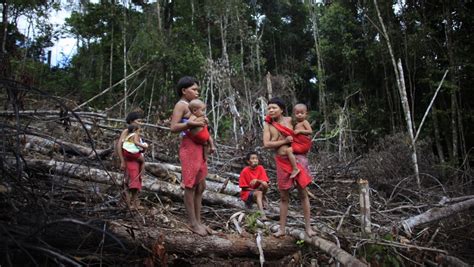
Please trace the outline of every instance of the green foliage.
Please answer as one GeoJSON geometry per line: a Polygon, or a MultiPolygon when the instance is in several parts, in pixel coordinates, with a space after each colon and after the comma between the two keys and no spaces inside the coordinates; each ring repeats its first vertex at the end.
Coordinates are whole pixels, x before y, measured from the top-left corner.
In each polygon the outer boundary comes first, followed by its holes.
{"type": "Polygon", "coordinates": [[[249,233],[256,233],[257,231],[258,226],[257,223],[257,219],[261,217],[261,215],[262,215],[260,211],[257,211],[247,216],[246,217],[245,222],[246,228],[249,233]]]}
{"type": "Polygon", "coordinates": [[[296,243],[297,246],[301,248],[305,245],[305,241],[303,240],[297,240],[296,243]]]}
{"type": "MultiPolygon", "coordinates": [[[[393,247],[385,246],[378,244],[366,244],[358,251],[359,255],[365,257],[367,261],[378,266],[386,267],[390,267],[394,266],[395,267],[404,266],[403,260],[396,252],[393,247]]],[[[393,241],[394,237],[390,234],[386,234],[382,239],[389,241],[393,241]]]]}

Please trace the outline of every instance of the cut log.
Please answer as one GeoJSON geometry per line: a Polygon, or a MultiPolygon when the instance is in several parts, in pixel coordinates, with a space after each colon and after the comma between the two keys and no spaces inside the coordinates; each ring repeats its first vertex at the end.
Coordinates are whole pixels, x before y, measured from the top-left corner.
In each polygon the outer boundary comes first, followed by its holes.
{"type": "Polygon", "coordinates": [[[400,224],[404,229],[407,233],[411,233],[411,229],[419,225],[440,220],[441,219],[445,218],[462,211],[470,208],[474,206],[474,199],[469,199],[469,200],[457,203],[446,207],[438,208],[433,208],[423,213],[413,217],[403,220],[400,224]]]}
{"type": "Polygon", "coordinates": [[[370,206],[370,198],[368,181],[363,179],[359,179],[357,183],[358,183],[359,187],[360,211],[361,213],[361,229],[363,234],[366,235],[370,235],[371,231],[371,227],[370,206]]]}
{"type": "MultiPolygon", "coordinates": [[[[329,241],[318,236],[309,237],[303,230],[298,229],[290,227],[286,227],[286,232],[294,238],[299,240],[303,240],[307,243],[320,249],[335,258],[339,262],[345,266],[352,266],[356,267],[363,266],[368,266],[350,254],[339,247],[334,243],[329,241]]],[[[280,226],[271,222],[264,222],[269,228],[273,232],[277,232],[280,226]]]]}
{"type": "MultiPolygon", "coordinates": [[[[43,171],[67,176],[73,178],[101,183],[121,185],[123,178],[123,173],[110,172],[95,168],[91,168],[86,166],[70,163],[52,160],[25,159],[28,167],[43,171]]],[[[179,185],[175,185],[158,179],[149,175],[145,175],[143,181],[143,190],[152,191],[161,194],[170,195],[174,197],[182,199],[184,195],[184,192],[179,185]]],[[[228,206],[241,209],[245,209],[245,205],[239,198],[232,196],[206,190],[203,195],[203,201],[208,204],[228,206]]]]}
{"type": "MultiPolygon", "coordinates": [[[[23,135],[23,140],[26,149],[31,146],[39,148],[39,152],[50,151],[55,151],[60,153],[64,153],[83,156],[91,158],[97,157],[92,148],[87,147],[68,142],[58,139],[52,139],[37,136],[33,135],[23,135]]],[[[109,155],[113,152],[113,148],[106,149],[96,149],[97,155],[100,159],[109,155]]]]}
{"type": "MultiPolygon", "coordinates": [[[[236,195],[240,193],[240,187],[232,183],[226,179],[219,176],[215,174],[208,174],[206,178],[206,186],[209,190],[226,194],[232,195],[236,195]]],[[[155,162],[149,163],[147,161],[145,168],[149,172],[155,176],[160,177],[168,177],[171,175],[181,181],[181,168],[182,167],[166,163],[159,163],[155,162]]]]}
{"type": "MultiPolygon", "coordinates": [[[[158,229],[155,227],[149,227],[141,226],[137,229],[125,223],[113,222],[109,226],[109,230],[117,236],[126,241],[137,244],[143,243],[145,246],[150,247],[162,236],[164,240],[164,245],[168,253],[175,253],[198,256],[204,256],[215,255],[233,257],[250,257],[259,258],[259,251],[257,245],[253,236],[245,237],[238,235],[231,235],[221,234],[202,237],[196,234],[192,234],[191,231],[179,231],[167,229],[158,229]]],[[[285,239],[279,239],[272,237],[268,237],[263,240],[262,245],[263,250],[268,258],[280,258],[291,254],[299,249],[293,239],[289,238],[285,239]]]]}

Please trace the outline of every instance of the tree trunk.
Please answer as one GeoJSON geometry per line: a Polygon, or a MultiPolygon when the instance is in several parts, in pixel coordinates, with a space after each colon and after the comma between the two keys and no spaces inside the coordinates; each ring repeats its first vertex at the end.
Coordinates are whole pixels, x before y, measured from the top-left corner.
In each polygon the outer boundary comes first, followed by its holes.
{"type": "Polygon", "coordinates": [[[411,140],[412,156],[412,161],[417,182],[418,188],[421,188],[417,158],[415,142],[413,130],[413,122],[411,116],[410,110],[407,97],[402,65],[400,59],[397,65],[395,58],[388,33],[387,33],[380,11],[378,7],[377,0],[373,0],[377,13],[380,24],[383,32],[382,33],[386,41],[388,48],[397,82],[397,86],[400,94],[402,105],[404,111],[407,128],[411,140]]]}
{"type": "MultiPolygon", "coordinates": [[[[329,123],[329,113],[328,113],[326,100],[327,100],[325,89],[326,89],[324,68],[322,56],[320,49],[319,38],[319,31],[317,21],[317,16],[315,8],[313,6],[312,13],[312,25],[313,37],[315,44],[315,48],[317,59],[317,80],[319,91],[319,103],[321,111],[323,114],[324,118],[325,134],[328,134],[330,130],[329,123]]],[[[330,142],[326,141],[326,149],[329,150],[329,143],[330,142]]]]}
{"type": "Polygon", "coordinates": [[[360,179],[358,180],[359,190],[360,201],[361,219],[361,226],[363,234],[368,235],[372,234],[371,233],[371,226],[370,205],[370,194],[369,185],[367,180],[360,179]]]}
{"type": "Polygon", "coordinates": [[[25,144],[25,149],[30,149],[35,147],[40,149],[40,151],[55,151],[61,153],[61,152],[74,155],[78,155],[91,158],[96,158],[96,153],[99,158],[105,157],[109,155],[113,152],[113,148],[105,149],[96,149],[95,151],[91,148],[83,146],[68,142],[58,139],[53,140],[37,136],[31,135],[24,135],[22,140],[25,144]]]}
{"type": "MultiPolygon", "coordinates": [[[[156,229],[156,227],[148,227],[142,226],[138,229],[126,224],[118,222],[113,222],[109,225],[109,229],[116,235],[132,243],[144,243],[146,247],[152,247],[162,236],[167,253],[177,253],[189,255],[200,256],[216,255],[230,257],[251,257],[258,258],[259,252],[255,240],[252,236],[248,237],[244,237],[240,235],[229,235],[221,234],[202,237],[189,231],[179,231],[167,229],[156,229]]],[[[279,258],[290,255],[299,249],[292,238],[279,239],[271,237],[264,237],[262,244],[263,250],[266,256],[272,258],[279,258]]]]}
{"type": "MultiPolygon", "coordinates": [[[[4,0],[6,1],[3,1],[2,18],[2,29],[1,33],[2,35],[2,39],[0,55],[0,59],[3,59],[7,52],[6,49],[6,45],[8,33],[8,9],[9,7],[8,0],[4,0]]],[[[1,62],[2,64],[4,63],[2,62],[1,62]]]]}
{"type": "MultiPolygon", "coordinates": [[[[318,248],[322,250],[330,255],[345,266],[350,266],[354,267],[363,266],[367,266],[356,258],[347,252],[338,247],[337,245],[329,241],[318,236],[309,237],[304,231],[290,227],[286,227],[286,231],[293,237],[298,240],[303,240],[309,244],[318,248]]],[[[272,232],[277,232],[280,226],[271,222],[264,223],[269,227],[272,232]]]]}
{"type": "Polygon", "coordinates": [[[123,73],[124,81],[124,97],[123,95],[124,103],[124,116],[122,117],[125,117],[127,113],[127,61],[127,43],[126,38],[127,18],[127,6],[128,0],[123,0],[123,6],[124,4],[123,11],[123,26],[122,30],[123,44],[123,67],[124,75],[123,73]]]}
{"type": "Polygon", "coordinates": [[[433,123],[435,142],[438,156],[441,163],[444,164],[445,162],[443,148],[441,142],[441,138],[440,134],[438,118],[437,111],[435,107],[433,107],[432,118],[433,116],[433,123]]]}
{"type": "MultiPolygon", "coordinates": [[[[76,164],[52,160],[25,159],[29,167],[40,171],[62,175],[77,179],[107,184],[122,185],[124,176],[122,173],[111,172],[76,164]]],[[[148,175],[144,175],[142,184],[144,190],[150,191],[171,196],[177,198],[183,199],[184,193],[180,186],[165,182],[148,175]]],[[[239,198],[206,190],[203,195],[203,201],[206,203],[216,205],[222,205],[241,209],[245,209],[245,205],[239,198]]]]}
{"type": "Polygon", "coordinates": [[[400,222],[400,224],[406,232],[410,233],[413,228],[419,225],[436,221],[448,217],[457,213],[468,209],[474,206],[474,199],[470,199],[465,201],[461,202],[448,206],[440,208],[433,208],[421,214],[404,220],[400,222]]]}

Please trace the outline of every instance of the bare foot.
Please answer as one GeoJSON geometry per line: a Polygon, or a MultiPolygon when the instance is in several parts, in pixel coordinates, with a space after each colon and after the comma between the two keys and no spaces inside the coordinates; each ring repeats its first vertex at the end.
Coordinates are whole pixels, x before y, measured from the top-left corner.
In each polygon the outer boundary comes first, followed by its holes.
{"type": "Polygon", "coordinates": [[[217,234],[217,232],[213,230],[208,226],[202,225],[204,226],[206,230],[209,235],[213,235],[217,234]]]}
{"type": "Polygon", "coordinates": [[[300,172],[300,170],[298,169],[294,169],[291,174],[290,177],[290,179],[294,179],[300,172]]]}
{"type": "Polygon", "coordinates": [[[278,230],[277,232],[273,234],[275,236],[273,237],[281,238],[279,237],[284,237],[286,235],[285,231],[278,230]]]}
{"type": "Polygon", "coordinates": [[[307,235],[310,237],[315,236],[316,234],[316,233],[311,227],[307,227],[305,230],[307,235]]]}
{"type": "Polygon", "coordinates": [[[183,182],[180,183],[180,188],[183,190],[185,190],[185,186],[183,182]]]}
{"type": "Polygon", "coordinates": [[[207,230],[205,226],[204,228],[204,226],[200,224],[195,226],[190,226],[190,230],[195,233],[201,236],[204,236],[208,235],[208,231],[207,230]]]}

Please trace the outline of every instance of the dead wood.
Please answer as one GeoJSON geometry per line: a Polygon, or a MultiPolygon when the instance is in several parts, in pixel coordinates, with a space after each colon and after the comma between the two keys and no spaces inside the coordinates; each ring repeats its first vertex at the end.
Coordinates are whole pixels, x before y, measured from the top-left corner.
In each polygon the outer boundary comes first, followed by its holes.
{"type": "Polygon", "coordinates": [[[41,153],[42,152],[50,150],[55,151],[61,153],[65,153],[74,155],[78,155],[92,158],[96,158],[96,153],[99,158],[103,158],[113,153],[113,148],[103,149],[96,149],[94,154],[94,150],[91,148],[76,144],[65,141],[58,139],[49,138],[45,138],[33,135],[23,135],[23,140],[25,144],[25,148],[34,147],[39,148],[41,153]]]}
{"type": "MultiPolygon", "coordinates": [[[[60,110],[21,110],[17,113],[21,116],[46,116],[50,115],[55,116],[60,116],[64,113],[60,110]]],[[[102,118],[107,118],[107,116],[105,113],[87,112],[73,112],[78,116],[102,118]]],[[[15,111],[9,110],[2,110],[4,111],[0,111],[0,116],[15,116],[15,111]]]]}
{"type": "Polygon", "coordinates": [[[443,266],[460,267],[469,267],[470,265],[455,257],[444,255],[440,255],[437,257],[437,261],[441,264],[438,266],[443,266]]]}
{"type": "MultiPolygon", "coordinates": [[[[206,188],[213,191],[231,195],[239,194],[240,190],[239,186],[234,184],[228,180],[216,174],[208,174],[206,178],[206,188]]],[[[181,181],[181,167],[179,166],[167,163],[162,163],[154,162],[150,163],[146,162],[146,170],[155,176],[160,177],[169,177],[170,175],[181,181]]]]}
{"type": "Polygon", "coordinates": [[[400,224],[406,232],[411,233],[411,229],[419,225],[436,221],[445,218],[462,211],[470,208],[474,206],[474,199],[469,199],[469,200],[457,203],[446,207],[438,208],[433,208],[423,213],[413,217],[403,220],[400,224]]]}
{"type": "MultiPolygon", "coordinates": [[[[297,240],[304,240],[305,242],[322,250],[333,257],[339,262],[345,266],[368,266],[347,252],[340,248],[334,243],[327,240],[321,237],[317,236],[310,237],[302,230],[290,227],[286,227],[287,233],[297,240]]],[[[271,222],[264,223],[269,227],[272,232],[277,232],[279,228],[279,225],[271,222]]]]}
{"type": "MultiPolygon", "coordinates": [[[[73,178],[101,183],[121,185],[123,181],[123,173],[110,172],[95,168],[92,168],[76,164],[59,161],[51,160],[25,159],[29,167],[40,170],[44,172],[49,172],[70,177],[73,178]]],[[[158,179],[149,175],[145,175],[143,181],[143,190],[151,191],[161,194],[169,195],[173,197],[182,199],[184,195],[184,192],[179,185],[175,185],[158,179]]],[[[241,209],[245,208],[244,203],[239,198],[232,196],[206,190],[203,195],[203,201],[208,204],[228,206],[241,209]]]]}
{"type": "MultiPolygon", "coordinates": [[[[142,243],[151,248],[162,235],[164,242],[164,246],[168,253],[175,253],[198,256],[206,256],[213,255],[233,257],[246,256],[252,255],[256,258],[260,257],[255,239],[253,235],[247,236],[223,234],[211,235],[202,237],[189,231],[176,230],[141,226],[137,227],[114,221],[109,226],[109,230],[119,237],[131,243],[142,243]]],[[[279,239],[271,237],[264,237],[262,244],[263,250],[266,256],[274,258],[280,258],[291,254],[299,249],[293,239],[289,238],[283,239],[279,239]]]]}

